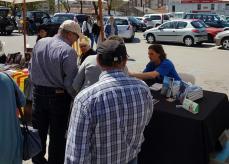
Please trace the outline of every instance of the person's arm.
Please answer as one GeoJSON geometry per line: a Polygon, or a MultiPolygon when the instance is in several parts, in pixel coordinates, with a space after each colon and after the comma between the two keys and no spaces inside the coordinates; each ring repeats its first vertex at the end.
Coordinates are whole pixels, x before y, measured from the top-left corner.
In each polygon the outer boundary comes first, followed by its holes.
{"type": "Polygon", "coordinates": [[[91,144],[90,140],[92,135],[90,114],[86,112],[88,111],[87,107],[83,104],[76,98],[74,102],[74,103],[71,115],[69,127],[68,131],[66,147],[65,156],[65,164],[91,163],[91,159],[90,150],[91,144]]]}
{"type": "Polygon", "coordinates": [[[81,89],[84,83],[85,79],[85,70],[86,64],[84,61],[80,66],[77,74],[73,81],[73,82],[72,86],[75,90],[77,94],[81,89]]]}
{"type": "Polygon", "coordinates": [[[161,75],[156,71],[152,71],[150,72],[136,73],[129,72],[129,74],[130,76],[138,78],[142,80],[153,79],[161,75]]]}
{"type": "Polygon", "coordinates": [[[63,71],[64,85],[69,94],[74,97],[75,95],[75,91],[72,86],[73,80],[77,73],[78,72],[77,63],[76,53],[74,49],[72,49],[67,51],[63,58],[63,71]]]}
{"type": "Polygon", "coordinates": [[[82,25],[82,33],[86,31],[86,21],[84,21],[82,25]]]}

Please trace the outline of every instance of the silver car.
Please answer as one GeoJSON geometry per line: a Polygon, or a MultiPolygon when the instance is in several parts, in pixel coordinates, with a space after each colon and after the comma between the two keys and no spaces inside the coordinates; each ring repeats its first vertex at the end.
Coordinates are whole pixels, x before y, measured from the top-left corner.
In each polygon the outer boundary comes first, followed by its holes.
{"type": "Polygon", "coordinates": [[[222,32],[221,32],[216,35],[215,38],[215,42],[217,46],[220,46],[221,45],[224,49],[229,50],[229,30],[227,30],[222,32]]]}
{"type": "Polygon", "coordinates": [[[150,29],[144,32],[143,36],[147,41],[148,43],[159,42],[170,42],[183,43],[187,46],[192,46],[195,44],[200,44],[208,40],[207,33],[205,29],[201,23],[197,20],[186,20],[180,19],[182,20],[174,20],[164,23],[161,25],[155,28],[150,29]]]}
{"type": "Polygon", "coordinates": [[[114,17],[116,25],[117,25],[118,29],[118,36],[122,37],[123,38],[129,40],[127,41],[132,41],[134,38],[135,34],[134,30],[132,26],[128,20],[128,17],[114,17]]]}

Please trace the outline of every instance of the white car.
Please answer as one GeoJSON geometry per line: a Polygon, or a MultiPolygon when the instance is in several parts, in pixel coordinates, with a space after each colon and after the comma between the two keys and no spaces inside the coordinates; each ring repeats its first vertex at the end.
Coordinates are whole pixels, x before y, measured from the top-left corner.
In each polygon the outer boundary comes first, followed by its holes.
{"type": "Polygon", "coordinates": [[[227,30],[222,32],[221,32],[216,35],[215,38],[215,42],[217,46],[220,46],[221,45],[224,49],[229,50],[229,30],[227,30]]]}
{"type": "Polygon", "coordinates": [[[148,26],[152,27],[156,27],[160,25],[165,22],[169,21],[170,19],[170,18],[169,14],[147,14],[143,16],[148,22],[149,20],[147,28],[148,26]]]}
{"type": "Polygon", "coordinates": [[[180,19],[182,20],[174,20],[167,22],[163,24],[158,27],[149,29],[150,30],[145,31],[143,35],[145,39],[146,39],[148,43],[161,42],[170,42],[183,43],[187,46],[191,46],[195,44],[200,44],[208,40],[207,33],[204,27],[199,21],[200,20],[186,20],[180,19]]]}
{"type": "Polygon", "coordinates": [[[118,29],[118,36],[122,37],[123,38],[129,40],[127,41],[131,41],[133,40],[135,35],[135,31],[134,31],[133,27],[128,20],[128,17],[114,17],[116,25],[117,25],[118,29]]]}

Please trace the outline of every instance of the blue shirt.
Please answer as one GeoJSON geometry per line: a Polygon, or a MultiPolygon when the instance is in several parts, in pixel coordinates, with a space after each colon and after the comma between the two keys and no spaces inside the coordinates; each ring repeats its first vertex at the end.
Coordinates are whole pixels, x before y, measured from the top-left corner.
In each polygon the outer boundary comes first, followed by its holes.
{"type": "Polygon", "coordinates": [[[19,121],[16,114],[16,105],[15,90],[18,94],[20,106],[24,106],[26,102],[25,97],[14,82],[10,80],[8,76],[0,72],[0,164],[22,164],[22,146],[23,140],[19,123],[19,121]]]}
{"type": "Polygon", "coordinates": [[[143,132],[150,119],[153,112],[153,107],[151,94],[147,85],[140,80],[128,76],[123,72],[119,70],[114,70],[110,71],[106,71],[102,72],[98,82],[82,91],[75,98],[70,120],[65,155],[65,164],[74,164],[78,163],[93,164],[122,164],[127,163],[136,157],[140,150],[141,145],[144,139],[143,132]]]}
{"type": "Polygon", "coordinates": [[[168,59],[164,59],[159,65],[155,65],[155,63],[151,62],[149,62],[146,66],[146,67],[143,72],[148,72],[155,71],[159,73],[160,75],[160,77],[157,77],[157,80],[162,82],[165,75],[166,76],[176,79],[174,80],[181,80],[181,79],[176,71],[174,66],[173,63],[169,60],[168,59]]]}
{"type": "Polygon", "coordinates": [[[31,64],[29,68],[31,80],[33,84],[41,86],[60,88],[66,89],[69,93],[69,94],[74,95],[74,89],[72,88],[72,84],[73,80],[76,75],[78,70],[77,65],[77,58],[75,50],[68,44],[66,40],[65,40],[59,36],[55,35],[57,36],[44,38],[37,42],[33,49],[33,55],[31,60],[31,64]]]}

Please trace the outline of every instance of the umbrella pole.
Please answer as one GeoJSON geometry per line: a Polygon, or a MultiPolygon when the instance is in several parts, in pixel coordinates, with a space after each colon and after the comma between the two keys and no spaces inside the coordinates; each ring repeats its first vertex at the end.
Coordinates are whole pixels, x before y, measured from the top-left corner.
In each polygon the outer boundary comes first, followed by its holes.
{"type": "Polygon", "coordinates": [[[100,28],[100,32],[101,40],[104,41],[104,31],[103,20],[102,7],[102,0],[98,0],[98,4],[99,14],[99,18],[101,19],[99,19],[101,27],[100,28]]]}
{"type": "Polygon", "coordinates": [[[26,22],[27,24],[26,19],[26,5],[25,0],[23,0],[23,4],[22,8],[23,12],[23,28],[24,42],[24,54],[26,51],[26,22]]]}

